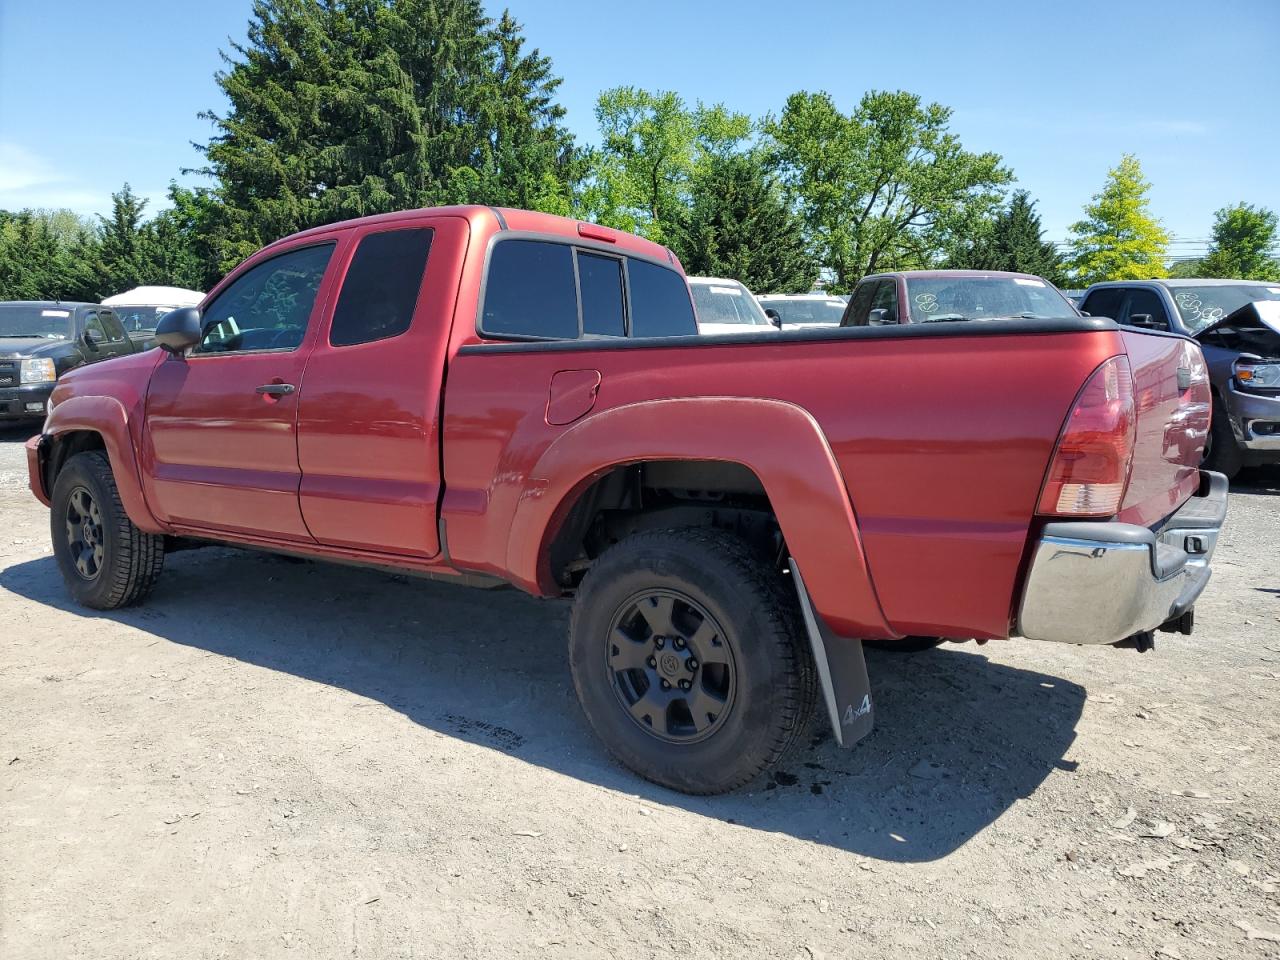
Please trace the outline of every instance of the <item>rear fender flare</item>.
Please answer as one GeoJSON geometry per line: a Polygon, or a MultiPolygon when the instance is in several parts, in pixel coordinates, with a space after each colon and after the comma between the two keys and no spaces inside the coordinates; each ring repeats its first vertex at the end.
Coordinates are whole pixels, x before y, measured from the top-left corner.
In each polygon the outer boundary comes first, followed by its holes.
{"type": "MultiPolygon", "coordinates": [[[[55,440],[65,434],[82,431],[96,433],[102,438],[125,511],[135,526],[148,533],[163,533],[167,530],[155,517],[146,503],[141,484],[136,453],[131,435],[128,412],[116,398],[105,396],[75,396],[60,402],[50,414],[44,430],[45,437],[55,440]]],[[[48,493],[52,496],[52,484],[48,493]]]]}
{"type": "Polygon", "coordinates": [[[710,397],[648,401],[616,407],[584,419],[561,434],[543,453],[530,474],[514,514],[507,550],[507,568],[512,580],[525,589],[548,596],[558,592],[549,564],[549,546],[575,501],[592,482],[617,466],[654,460],[717,460],[737,463],[753,471],[765,487],[792,556],[802,568],[815,610],[837,634],[850,637],[893,638],[900,635],[888,625],[876,596],[844,479],[818,422],[802,407],[778,400],[731,397],[710,397]]]}

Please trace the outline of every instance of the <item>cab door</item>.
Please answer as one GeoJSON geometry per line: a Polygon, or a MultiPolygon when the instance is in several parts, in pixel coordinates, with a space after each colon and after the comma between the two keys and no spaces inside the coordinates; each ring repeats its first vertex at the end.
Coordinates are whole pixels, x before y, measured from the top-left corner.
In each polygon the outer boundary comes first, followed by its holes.
{"type": "Polygon", "coordinates": [[[336,239],[291,248],[252,263],[216,294],[203,311],[204,338],[186,357],[168,356],[153,372],[146,403],[147,465],[143,472],[148,502],[162,519],[191,528],[247,533],[271,539],[311,541],[298,502],[297,410],[303,372],[328,298],[327,268],[335,253],[336,239]]]}
{"type": "Polygon", "coordinates": [[[447,348],[469,230],[464,218],[426,215],[360,229],[343,255],[331,324],[318,339],[307,361],[305,385],[299,402],[298,461],[301,469],[300,504],[308,528],[321,544],[428,559],[440,552],[437,522],[441,486],[440,421],[447,348]]]}

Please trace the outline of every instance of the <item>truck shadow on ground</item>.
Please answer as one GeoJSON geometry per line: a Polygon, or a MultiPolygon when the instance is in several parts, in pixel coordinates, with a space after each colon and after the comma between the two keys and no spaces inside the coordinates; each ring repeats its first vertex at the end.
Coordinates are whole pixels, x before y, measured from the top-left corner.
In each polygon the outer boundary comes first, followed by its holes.
{"type": "MultiPolygon", "coordinates": [[[[146,605],[104,616],[159,638],[349,691],[382,704],[429,728],[604,787],[747,827],[778,832],[885,860],[912,862],[939,859],[962,845],[1035,789],[1056,768],[1071,769],[1064,757],[1086,698],[1082,687],[1055,677],[990,662],[971,645],[913,655],[867,651],[878,715],[876,731],[850,752],[835,747],[822,714],[796,752],[771,776],[728,796],[692,798],[649,784],[614,763],[586,726],[569,682],[565,652],[567,604],[535,600],[512,590],[484,591],[355,569],[218,548],[172,554],[156,591],[146,605]]],[[[83,618],[88,628],[99,616],[71,604],[51,556],[16,564],[0,571],[0,587],[83,618]]]]}

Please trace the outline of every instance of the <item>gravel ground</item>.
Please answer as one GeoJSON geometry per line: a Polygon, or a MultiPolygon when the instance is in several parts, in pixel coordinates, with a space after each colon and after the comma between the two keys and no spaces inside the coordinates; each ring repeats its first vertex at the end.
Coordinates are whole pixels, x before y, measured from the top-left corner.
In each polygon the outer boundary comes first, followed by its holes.
{"type": "Polygon", "coordinates": [[[70,606],[49,552],[47,512],[27,493],[20,432],[0,432],[0,956],[7,958],[402,957],[931,957],[1280,958],[1280,472],[1256,473],[1238,487],[1193,638],[1161,635],[1152,654],[1009,641],[908,655],[869,653],[879,729],[853,751],[838,751],[823,730],[770,780],[728,797],[692,799],[650,786],[614,765],[584,727],[566,674],[564,604],[215,548],[176,554],[147,606],[102,616],[70,606]]]}

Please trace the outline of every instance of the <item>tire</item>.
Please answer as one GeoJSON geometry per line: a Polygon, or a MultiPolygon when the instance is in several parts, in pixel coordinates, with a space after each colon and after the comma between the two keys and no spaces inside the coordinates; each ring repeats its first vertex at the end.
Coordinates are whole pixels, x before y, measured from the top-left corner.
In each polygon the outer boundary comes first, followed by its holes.
{"type": "Polygon", "coordinates": [[[1215,404],[1212,416],[1209,438],[1203,464],[1204,468],[1225,474],[1229,480],[1235,478],[1243,467],[1244,457],[1232,430],[1229,420],[1219,405],[1215,404]]]}
{"type": "Polygon", "coordinates": [[[864,640],[862,645],[876,649],[899,653],[916,653],[934,649],[943,643],[945,639],[938,637],[916,636],[908,636],[897,640],[864,640]]]}
{"type": "Polygon", "coordinates": [[[101,451],[89,451],[72,456],[60,471],[54,484],[50,517],[52,543],[56,561],[69,590],[76,602],[92,609],[112,610],[140,601],[151,591],[162,570],[164,555],[164,536],[144,533],[133,524],[123,508],[107,455],[101,451]]]}
{"type": "Polygon", "coordinates": [[[792,585],[765,558],[736,537],[711,528],[684,528],[636,534],[610,548],[594,563],[580,586],[570,624],[569,659],[576,692],[589,724],[616,759],[647,780],[685,793],[704,795],[733,791],[779,761],[804,731],[813,711],[818,690],[812,660],[792,585]]]}

